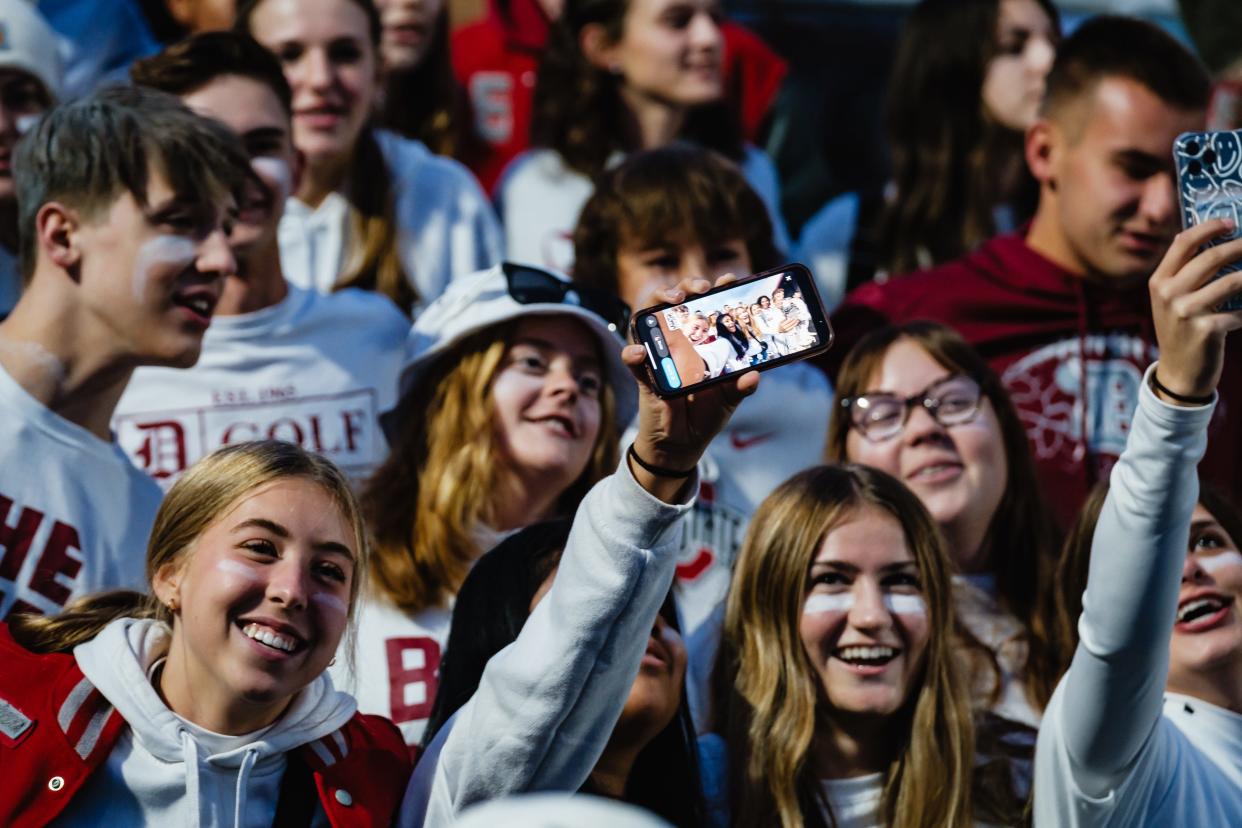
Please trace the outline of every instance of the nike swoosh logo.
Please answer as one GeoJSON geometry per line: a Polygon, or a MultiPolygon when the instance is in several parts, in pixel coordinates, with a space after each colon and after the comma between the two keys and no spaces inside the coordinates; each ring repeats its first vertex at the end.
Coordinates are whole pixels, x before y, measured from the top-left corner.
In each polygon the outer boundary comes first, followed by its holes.
{"type": "Polygon", "coordinates": [[[736,433],[730,434],[730,443],[732,447],[738,450],[745,450],[771,438],[775,436],[775,432],[770,432],[747,436],[736,433]]]}

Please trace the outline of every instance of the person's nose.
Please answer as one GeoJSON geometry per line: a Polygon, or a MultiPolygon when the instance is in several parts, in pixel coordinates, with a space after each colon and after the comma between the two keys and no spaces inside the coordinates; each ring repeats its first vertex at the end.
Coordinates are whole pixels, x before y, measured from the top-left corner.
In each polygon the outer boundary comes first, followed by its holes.
{"type": "Polygon", "coordinates": [[[237,272],[237,266],[233,251],[229,244],[228,237],[222,228],[218,227],[200,242],[195,263],[196,269],[203,273],[215,273],[223,276],[232,275],[237,272]]]}
{"type": "Polygon", "coordinates": [[[329,88],[334,84],[336,77],[335,68],[324,49],[314,48],[307,51],[303,58],[300,73],[304,81],[311,89],[322,90],[329,88]]]}
{"type": "Polygon", "coordinates": [[[1139,207],[1140,214],[1152,225],[1162,227],[1173,223],[1177,215],[1177,199],[1174,179],[1172,173],[1160,173],[1150,177],[1144,184],[1139,207]]]}
{"type": "Polygon", "coordinates": [[[883,602],[883,592],[879,584],[869,578],[861,577],[855,581],[852,589],[854,601],[847,617],[850,625],[861,631],[876,632],[886,627],[891,621],[889,613],[883,602]]]}
{"type": "Polygon", "coordinates": [[[1027,68],[1041,79],[1045,77],[1050,70],[1055,58],[1055,45],[1046,37],[1033,37],[1026,48],[1027,68]]]}
{"type": "Polygon", "coordinates": [[[1208,580],[1206,571],[1201,565],[1197,556],[1192,553],[1188,553],[1183,563],[1181,583],[1198,583],[1208,580]]]}
{"type": "Polygon", "coordinates": [[[578,378],[573,370],[572,362],[566,357],[553,359],[549,365],[544,387],[545,393],[555,396],[568,396],[572,399],[576,398],[579,392],[578,378]]]}
{"type": "Polygon", "coordinates": [[[706,11],[698,11],[691,21],[688,32],[692,48],[698,51],[720,53],[723,47],[723,36],[717,21],[706,11]]]}
{"type": "Polygon", "coordinates": [[[947,437],[947,430],[934,416],[928,408],[921,404],[915,403],[909,412],[902,433],[903,440],[910,445],[916,445],[928,440],[939,439],[947,437]]]}
{"type": "Polygon", "coordinates": [[[297,609],[304,609],[308,606],[310,591],[310,573],[295,556],[288,556],[268,567],[269,577],[266,594],[268,599],[288,610],[297,609]]]}

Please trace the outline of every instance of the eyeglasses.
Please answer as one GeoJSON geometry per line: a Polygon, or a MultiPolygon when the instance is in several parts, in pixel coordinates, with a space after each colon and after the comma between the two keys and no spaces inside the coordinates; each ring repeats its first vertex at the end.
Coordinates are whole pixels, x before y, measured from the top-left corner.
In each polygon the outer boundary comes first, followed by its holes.
{"type": "Polygon", "coordinates": [[[629,306],[614,295],[603,290],[566,281],[548,272],[536,267],[506,262],[502,264],[510,297],[520,304],[564,304],[582,307],[595,313],[606,321],[611,329],[624,336],[631,314],[629,306]]]}
{"type": "Polygon", "coordinates": [[[905,399],[885,392],[866,393],[855,397],[843,398],[839,404],[848,411],[851,424],[868,440],[878,442],[892,438],[902,431],[914,406],[921,406],[941,425],[947,427],[971,422],[978,415],[982,391],[977,381],[967,375],[955,374],[937,381],[919,393],[905,399]]]}

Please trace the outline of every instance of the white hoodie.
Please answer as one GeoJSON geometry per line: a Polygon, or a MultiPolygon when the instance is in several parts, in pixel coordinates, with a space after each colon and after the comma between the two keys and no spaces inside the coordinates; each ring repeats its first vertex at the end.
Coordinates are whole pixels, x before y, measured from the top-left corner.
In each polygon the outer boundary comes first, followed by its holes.
{"type": "MultiPolygon", "coordinates": [[[[128,726],[108,758],[74,798],[57,823],[69,826],[98,826],[105,815],[109,824],[183,826],[270,826],[275,815],[287,752],[337,731],[355,714],[353,698],[336,690],[325,673],[298,694],[277,723],[254,733],[234,737],[211,733],[184,720],[165,705],[148,678],[167,653],[171,635],[168,626],[155,620],[124,618],[110,623],[96,638],[75,648],[74,656],[84,675],[123,717],[128,726]]],[[[313,824],[326,824],[322,811],[318,809],[313,824]]]]}

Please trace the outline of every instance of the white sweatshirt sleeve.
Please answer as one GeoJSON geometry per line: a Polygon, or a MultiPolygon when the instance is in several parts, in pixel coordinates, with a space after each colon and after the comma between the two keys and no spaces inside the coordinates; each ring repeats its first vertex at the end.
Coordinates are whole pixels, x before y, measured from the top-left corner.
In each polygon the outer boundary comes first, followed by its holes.
{"type": "MultiPolygon", "coordinates": [[[[528,619],[517,640],[489,660],[476,692],[437,736],[418,765],[408,786],[399,825],[448,826],[467,805],[516,793],[543,790],[575,791],[584,783],[606,745],[627,698],[656,617],[670,587],[681,538],[680,518],[692,503],[673,506],[656,499],[638,485],[623,458],[618,471],[595,486],[580,505],[551,590],[528,619]]],[[[697,492],[697,481],[690,481],[686,491],[697,492]]]]}
{"type": "Polygon", "coordinates": [[[1110,488],[1095,531],[1079,629],[1080,641],[1071,664],[1046,712],[1036,753],[1036,825],[1065,824],[1083,811],[1075,805],[1104,804],[1142,764],[1142,758],[1157,746],[1152,737],[1162,713],[1162,699],[1168,674],[1168,643],[1173,628],[1191,518],[1198,496],[1197,464],[1206,449],[1206,429],[1215,405],[1190,408],[1169,405],[1155,397],[1145,378],[1125,451],[1113,469],[1110,488]]]}

